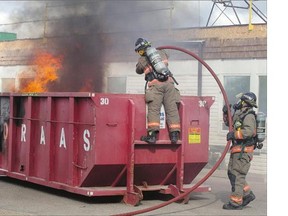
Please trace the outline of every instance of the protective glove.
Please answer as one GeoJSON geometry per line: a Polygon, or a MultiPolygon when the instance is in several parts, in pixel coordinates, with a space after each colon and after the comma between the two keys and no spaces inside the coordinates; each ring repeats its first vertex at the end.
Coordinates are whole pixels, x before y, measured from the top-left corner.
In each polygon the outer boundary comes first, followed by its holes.
{"type": "Polygon", "coordinates": [[[236,110],[240,110],[242,107],[242,100],[238,100],[236,104],[233,105],[233,109],[236,110]]]}
{"type": "MultiPolygon", "coordinates": [[[[225,104],[222,109],[222,111],[224,114],[228,114],[228,109],[226,105],[227,104],[225,104]]],[[[229,105],[229,109],[230,109],[232,105],[230,103],[229,105]]]]}
{"type": "Polygon", "coordinates": [[[234,131],[231,131],[227,133],[226,139],[227,141],[232,140],[236,139],[235,138],[234,131]]]}

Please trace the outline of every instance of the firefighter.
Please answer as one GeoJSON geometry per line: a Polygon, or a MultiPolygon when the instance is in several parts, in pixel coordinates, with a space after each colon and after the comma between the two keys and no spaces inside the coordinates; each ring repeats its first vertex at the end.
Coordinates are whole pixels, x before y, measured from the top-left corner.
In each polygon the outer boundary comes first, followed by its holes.
{"type": "Polygon", "coordinates": [[[146,40],[142,38],[138,38],[135,44],[135,52],[139,54],[140,56],[136,65],[136,73],[145,75],[146,84],[149,88],[145,88],[145,101],[148,106],[148,114],[147,118],[148,122],[147,135],[141,137],[141,140],[146,142],[150,144],[154,144],[157,141],[160,127],[160,112],[162,104],[163,104],[165,110],[167,123],[169,130],[169,136],[172,144],[176,144],[179,139],[180,135],[180,119],[178,111],[177,103],[180,103],[180,95],[179,90],[175,88],[174,84],[175,80],[172,74],[168,68],[168,56],[164,50],[157,50],[153,47],[151,47],[151,43],[146,40]]]}
{"type": "MultiPolygon", "coordinates": [[[[237,103],[233,106],[234,110],[233,119],[233,131],[227,132],[227,141],[232,140],[232,145],[230,149],[230,157],[228,165],[228,171],[227,173],[230,181],[231,187],[231,193],[229,202],[223,205],[223,209],[232,210],[241,210],[245,206],[255,199],[255,196],[247,182],[246,179],[251,163],[253,156],[254,147],[256,138],[256,132],[257,126],[255,112],[253,111],[253,107],[257,108],[256,101],[256,96],[253,92],[249,92],[244,94],[240,93],[235,97],[240,98],[237,103]]],[[[226,125],[228,126],[227,108],[224,104],[223,111],[223,119],[226,125]]]]}

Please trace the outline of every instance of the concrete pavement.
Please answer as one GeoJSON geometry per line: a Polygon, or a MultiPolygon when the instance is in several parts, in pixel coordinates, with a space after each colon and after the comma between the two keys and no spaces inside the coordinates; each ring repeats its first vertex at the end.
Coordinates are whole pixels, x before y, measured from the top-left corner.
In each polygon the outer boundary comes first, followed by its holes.
{"type": "MultiPolygon", "coordinates": [[[[155,197],[150,194],[144,194],[144,200],[141,201],[141,205],[135,207],[126,205],[121,202],[121,197],[117,197],[107,198],[108,197],[94,198],[85,197],[53,189],[5,177],[0,177],[0,215],[49,215],[54,216],[63,215],[79,215],[77,216],[87,215],[104,216],[130,212],[146,208],[157,205],[166,201],[168,197],[159,196],[155,197]]],[[[216,172],[203,184],[211,186],[212,192],[192,193],[188,204],[177,203],[173,203],[160,209],[145,213],[140,215],[149,215],[162,216],[166,215],[181,216],[191,216],[195,215],[202,216],[224,216],[228,215],[261,216],[267,215],[267,178],[266,174],[261,174],[249,173],[247,178],[256,196],[256,200],[252,202],[242,210],[223,210],[222,205],[227,202],[230,192],[230,186],[229,181],[226,175],[226,169],[214,171],[216,172]]],[[[197,178],[198,180],[210,170],[204,168],[201,173],[197,178]]]]}

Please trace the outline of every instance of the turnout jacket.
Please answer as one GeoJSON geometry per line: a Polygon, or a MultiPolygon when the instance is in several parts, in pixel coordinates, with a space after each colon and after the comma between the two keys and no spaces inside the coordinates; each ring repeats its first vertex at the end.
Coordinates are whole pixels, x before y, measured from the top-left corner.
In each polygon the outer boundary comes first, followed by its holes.
{"type": "Polygon", "coordinates": [[[231,153],[234,153],[241,152],[241,149],[244,148],[244,152],[252,152],[254,151],[254,147],[256,132],[257,127],[256,118],[255,114],[252,107],[245,107],[239,110],[236,110],[233,116],[233,128],[235,140],[233,140],[233,144],[231,148],[231,153]]]}

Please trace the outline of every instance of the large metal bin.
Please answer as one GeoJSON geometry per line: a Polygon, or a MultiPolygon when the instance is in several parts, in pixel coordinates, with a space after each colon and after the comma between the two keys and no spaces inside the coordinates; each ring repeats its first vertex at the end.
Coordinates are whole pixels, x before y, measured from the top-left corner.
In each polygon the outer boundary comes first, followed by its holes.
{"type": "Polygon", "coordinates": [[[123,195],[125,203],[136,205],[143,197],[142,191],[157,190],[163,193],[168,193],[176,196],[185,190],[185,185],[190,183],[208,162],[209,130],[209,113],[214,97],[182,96],[179,109],[182,130],[181,139],[177,144],[171,144],[165,122],[165,114],[161,114],[162,129],[160,130],[159,139],[156,144],[148,144],[140,140],[141,136],[146,134],[146,107],[143,95],[127,94],[77,93],[52,93],[30,94],[1,93],[0,98],[1,116],[0,120],[1,130],[0,157],[0,174],[50,187],[88,196],[100,196],[123,195]]]}

